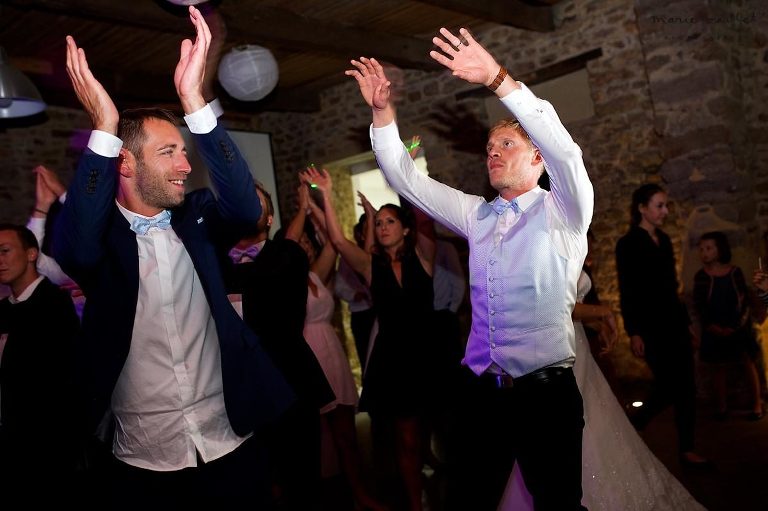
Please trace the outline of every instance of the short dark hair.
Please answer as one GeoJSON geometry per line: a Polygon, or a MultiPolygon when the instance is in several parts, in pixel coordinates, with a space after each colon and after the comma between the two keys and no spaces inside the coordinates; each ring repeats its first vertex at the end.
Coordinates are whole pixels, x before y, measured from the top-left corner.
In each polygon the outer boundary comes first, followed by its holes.
{"type": "Polygon", "coordinates": [[[175,126],[179,125],[179,119],[169,110],[161,108],[151,107],[153,108],[140,108],[124,110],[120,115],[118,126],[117,135],[123,142],[123,146],[132,153],[138,161],[142,161],[142,147],[146,139],[146,134],[144,130],[145,121],[152,119],[169,122],[175,126]]]}
{"type": "Polygon", "coordinates": [[[732,251],[727,236],[722,231],[710,231],[701,235],[699,242],[706,240],[713,240],[718,252],[718,262],[726,264],[731,262],[732,256],[732,251]]]}
{"type": "Polygon", "coordinates": [[[0,223],[0,231],[15,231],[21,243],[23,249],[27,250],[31,248],[39,251],[40,249],[36,238],[32,232],[26,227],[22,225],[10,223],[0,223]]]}
{"type": "Polygon", "coordinates": [[[639,210],[639,205],[647,205],[653,196],[659,193],[666,193],[664,189],[659,185],[654,183],[649,183],[641,186],[634,191],[632,195],[632,200],[630,208],[630,223],[633,227],[639,225],[642,220],[642,217],[639,210]]]}

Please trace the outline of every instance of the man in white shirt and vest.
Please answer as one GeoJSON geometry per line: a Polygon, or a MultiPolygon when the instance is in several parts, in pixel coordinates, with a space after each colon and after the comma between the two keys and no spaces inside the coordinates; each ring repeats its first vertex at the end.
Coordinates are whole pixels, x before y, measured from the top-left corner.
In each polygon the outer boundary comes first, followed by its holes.
{"type": "Polygon", "coordinates": [[[467,369],[458,401],[461,408],[455,429],[461,440],[450,442],[447,509],[496,510],[514,463],[518,462],[536,510],[581,510],[581,441],[584,422],[582,401],[573,373],[575,335],[571,315],[576,299],[577,279],[587,252],[587,232],[593,212],[593,190],[582,159],[582,153],[559,120],[552,106],[516,80],[463,28],[459,37],[443,28],[433,42],[440,49],[429,54],[466,82],[487,85],[517,119],[499,122],[491,130],[486,148],[488,176],[499,196],[489,203],[479,196],[466,194],[418,173],[399,136],[390,95],[390,84],[376,59],[360,58],[347,73],[358,81],[362,95],[374,113],[371,134],[373,150],[389,184],[410,202],[469,241],[472,324],[463,363],[467,369]],[[541,189],[536,183],[547,167],[552,192],[541,189]]]}
{"type": "Polygon", "coordinates": [[[292,403],[293,393],[262,348],[258,336],[247,328],[229,303],[217,255],[217,246],[231,246],[260,217],[261,208],[248,166],[202,96],[202,85],[211,33],[197,8],[189,7],[190,18],[196,30],[196,41],[184,40],[173,79],[187,122],[219,195],[206,188],[185,194],[185,181],[191,170],[182,138],[171,113],[161,109],[135,109],[119,115],[113,101],[90,71],[83,51],[67,36],[67,70],[77,95],[95,127],[69,190],[54,236],[54,256],[88,296],[83,315],[83,340],[80,360],[88,430],[113,415],[114,433],[108,435],[114,460],[109,482],[113,504],[120,505],[158,495],[192,498],[211,496],[233,498],[266,508],[270,499],[265,440],[260,432],[292,403]]]}

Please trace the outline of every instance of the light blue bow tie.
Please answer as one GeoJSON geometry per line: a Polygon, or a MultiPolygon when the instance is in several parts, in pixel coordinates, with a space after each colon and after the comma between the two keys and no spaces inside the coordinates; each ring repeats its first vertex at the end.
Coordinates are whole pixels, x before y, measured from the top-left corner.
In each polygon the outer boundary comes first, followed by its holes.
{"type": "Polygon", "coordinates": [[[498,196],[491,204],[491,206],[496,213],[500,215],[503,214],[506,209],[512,209],[516,214],[521,212],[519,205],[516,198],[512,199],[511,201],[505,202],[498,196]]]}
{"type": "Polygon", "coordinates": [[[170,227],[171,211],[165,210],[153,217],[149,218],[134,216],[131,226],[132,230],[139,235],[143,235],[147,234],[148,230],[153,227],[164,230],[170,227]]]}
{"type": "Polygon", "coordinates": [[[236,263],[243,262],[242,259],[247,256],[253,261],[257,256],[260,251],[259,247],[256,245],[252,245],[244,249],[240,249],[236,247],[231,249],[229,253],[230,258],[236,263]]]}

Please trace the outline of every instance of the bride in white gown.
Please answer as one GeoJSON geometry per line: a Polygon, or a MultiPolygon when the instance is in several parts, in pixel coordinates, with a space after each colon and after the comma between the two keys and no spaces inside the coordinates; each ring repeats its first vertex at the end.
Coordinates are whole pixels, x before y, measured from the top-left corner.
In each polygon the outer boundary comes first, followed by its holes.
{"type": "MultiPolygon", "coordinates": [[[[621,510],[644,511],[691,511],[704,509],[655,456],[646,445],[630,423],[591,354],[586,335],[581,321],[574,321],[576,336],[576,359],[574,370],[579,389],[583,397],[585,426],[583,437],[582,473],[583,503],[590,511],[614,511],[621,510]]],[[[500,511],[522,511],[533,510],[533,505],[516,464],[499,507],[500,511]]],[[[591,279],[582,271],[579,279],[577,300],[580,304],[591,287],[591,279]]]]}

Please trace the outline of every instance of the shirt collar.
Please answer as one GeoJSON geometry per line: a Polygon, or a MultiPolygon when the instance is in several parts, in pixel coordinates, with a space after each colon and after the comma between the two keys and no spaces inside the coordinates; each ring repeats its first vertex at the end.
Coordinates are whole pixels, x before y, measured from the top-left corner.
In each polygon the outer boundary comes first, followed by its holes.
{"type": "Polygon", "coordinates": [[[124,207],[115,199],[115,203],[121,213],[125,218],[128,221],[129,225],[133,225],[133,219],[136,217],[151,219],[157,217],[163,213],[163,211],[151,217],[147,217],[133,212],[124,207]]]}
{"type": "MultiPolygon", "coordinates": [[[[530,190],[516,197],[520,210],[524,212],[536,201],[541,194],[545,193],[545,191],[537,185],[537,186],[530,190]]],[[[495,200],[505,203],[509,202],[504,199],[499,195],[495,200]]]]}
{"type": "Polygon", "coordinates": [[[43,275],[39,275],[31,284],[27,286],[24,290],[18,297],[14,297],[12,293],[8,297],[10,303],[13,304],[19,303],[27,300],[34,292],[44,277],[43,275]]]}

